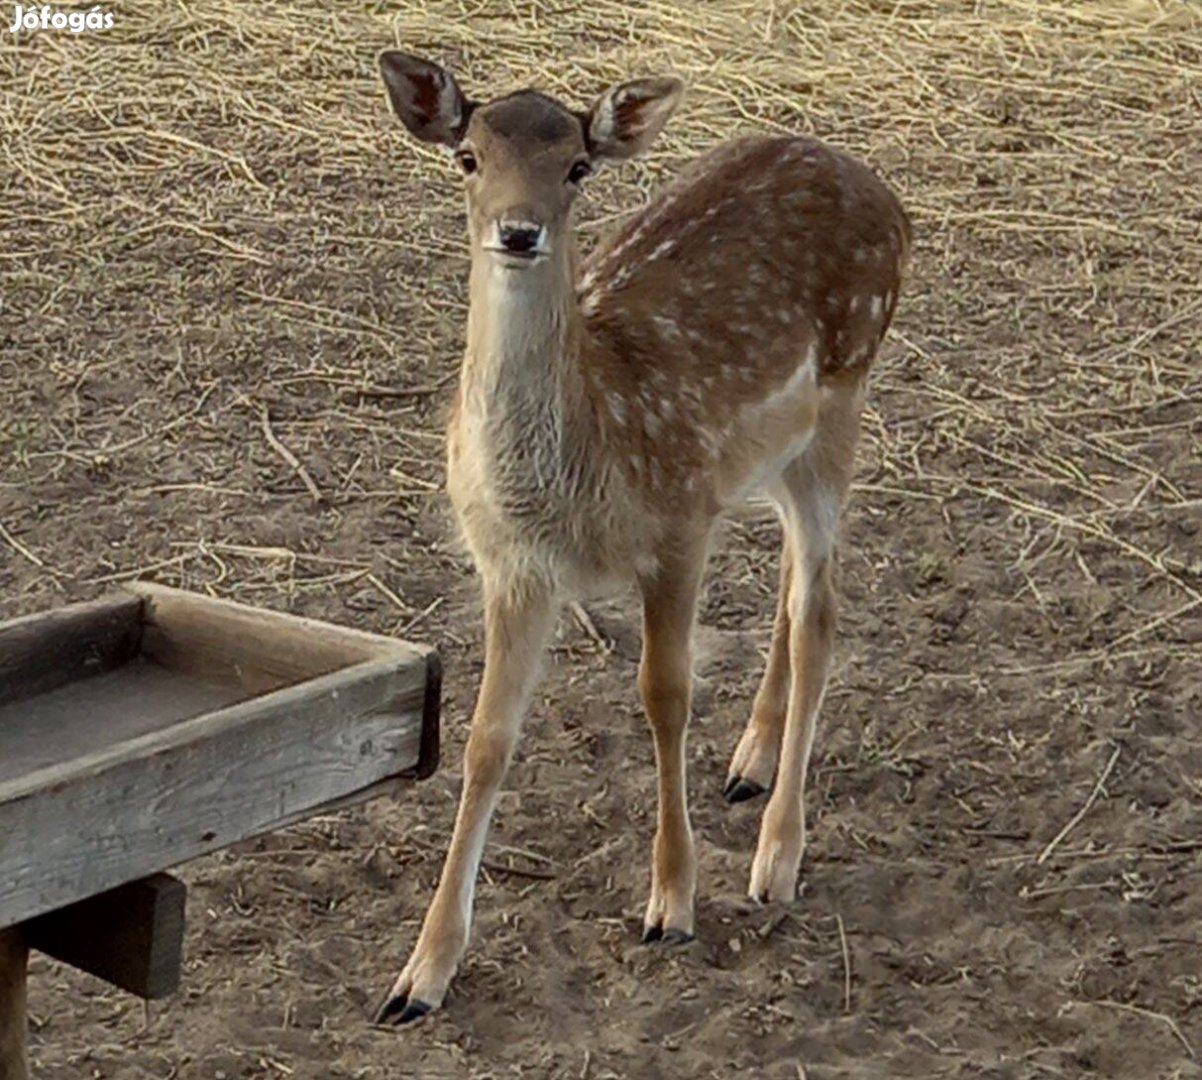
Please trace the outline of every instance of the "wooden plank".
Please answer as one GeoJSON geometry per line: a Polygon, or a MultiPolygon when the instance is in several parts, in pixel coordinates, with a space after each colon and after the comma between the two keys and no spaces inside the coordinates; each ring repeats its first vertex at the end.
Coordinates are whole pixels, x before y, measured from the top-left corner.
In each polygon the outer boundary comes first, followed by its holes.
{"type": "Polygon", "coordinates": [[[440,733],[442,678],[441,657],[432,649],[426,656],[427,670],[426,690],[423,711],[423,727],[420,746],[419,759],[413,771],[413,778],[420,780],[428,778],[436,771],[440,760],[440,733]]]}
{"type": "Polygon", "coordinates": [[[176,671],[171,671],[138,658],[118,669],[65,685],[31,698],[0,705],[0,783],[57,763],[65,762],[234,703],[247,697],[239,685],[210,683],[176,671]]]}
{"type": "Polygon", "coordinates": [[[401,639],[209,597],[149,582],[132,582],[125,587],[144,601],[143,650],[158,663],[211,680],[237,680],[249,694],[273,690],[347,665],[390,656],[424,656],[427,664],[427,698],[419,759],[408,777],[425,780],[436,771],[440,756],[441,659],[434,649],[401,639]]]}
{"type": "Polygon", "coordinates": [[[428,702],[429,655],[411,648],[408,655],[375,660],[256,698],[94,752],[66,765],[52,766],[0,783],[0,926],[13,924],[245,839],[418,766],[428,702]]]}
{"type": "Polygon", "coordinates": [[[179,987],[182,965],[186,888],[183,882],[169,875],[160,873],[132,882],[23,923],[19,928],[30,946],[147,1000],[168,996],[179,987]]]}
{"type": "Polygon", "coordinates": [[[12,702],[50,691],[74,681],[109,671],[129,661],[139,653],[142,601],[137,596],[117,596],[16,619],[0,624],[0,703],[12,702]]]}
{"type": "Polygon", "coordinates": [[[14,929],[0,929],[0,1080],[28,1080],[26,1045],[27,1039],[26,987],[28,947],[20,933],[14,929]]]}
{"type": "Polygon", "coordinates": [[[252,694],[273,690],[357,663],[388,656],[426,656],[430,650],[399,640],[288,614],[284,614],[139,581],[129,587],[145,601],[143,648],[146,654],[164,666],[220,682],[236,681],[252,694]]]}

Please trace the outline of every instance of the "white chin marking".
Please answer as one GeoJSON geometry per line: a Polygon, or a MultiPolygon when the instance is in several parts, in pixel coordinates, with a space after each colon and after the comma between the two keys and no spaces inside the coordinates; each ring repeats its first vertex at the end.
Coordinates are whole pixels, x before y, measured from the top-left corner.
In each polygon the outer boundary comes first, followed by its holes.
{"type": "Polygon", "coordinates": [[[546,255],[540,252],[531,257],[515,255],[501,251],[491,250],[490,254],[493,259],[494,265],[503,270],[524,270],[532,268],[546,261],[546,255]]]}

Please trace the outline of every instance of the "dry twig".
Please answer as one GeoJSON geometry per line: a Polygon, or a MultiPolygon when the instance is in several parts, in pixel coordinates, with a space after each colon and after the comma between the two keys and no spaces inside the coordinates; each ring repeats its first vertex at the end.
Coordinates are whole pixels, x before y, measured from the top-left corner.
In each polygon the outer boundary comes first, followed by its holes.
{"type": "Polygon", "coordinates": [[[843,921],[841,914],[836,913],[836,918],[842,955],[844,976],[844,1013],[851,1014],[851,997],[852,975],[849,949],[843,921]]]}
{"type": "Polygon", "coordinates": [[[264,436],[269,444],[298,475],[310,493],[315,503],[320,505],[325,501],[322,494],[305,467],[287,447],[277,438],[271,426],[267,406],[263,405],[261,411],[261,423],[264,436]]]}
{"type": "Polygon", "coordinates": [[[1117,762],[1121,749],[1121,745],[1116,745],[1106,765],[1085,802],[1077,812],[1045,847],[1035,861],[1037,865],[1042,865],[1051,855],[1056,848],[1067,836],[1071,831],[1086,815],[1104,788],[1105,783],[1117,762]]]}
{"type": "Polygon", "coordinates": [[[1080,1005],[1102,1007],[1116,1009],[1159,1021],[1167,1026],[1186,1051],[1191,1059],[1197,1060],[1197,1056],[1192,1045],[1181,1030],[1175,1020],[1168,1015],[1138,1006],[1104,999],[1079,1001],[1073,1004],[1080,1005]]]}

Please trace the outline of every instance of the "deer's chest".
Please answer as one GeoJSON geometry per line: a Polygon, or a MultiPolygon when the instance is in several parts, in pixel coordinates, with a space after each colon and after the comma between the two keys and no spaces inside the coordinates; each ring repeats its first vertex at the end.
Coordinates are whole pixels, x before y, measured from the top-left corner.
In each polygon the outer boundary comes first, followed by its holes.
{"type": "Polygon", "coordinates": [[[549,410],[534,407],[518,415],[502,416],[460,407],[453,416],[448,436],[448,489],[461,531],[481,571],[504,567],[510,572],[528,572],[558,580],[574,580],[586,574],[606,540],[598,533],[597,492],[589,480],[586,460],[567,443],[563,423],[549,410]]]}

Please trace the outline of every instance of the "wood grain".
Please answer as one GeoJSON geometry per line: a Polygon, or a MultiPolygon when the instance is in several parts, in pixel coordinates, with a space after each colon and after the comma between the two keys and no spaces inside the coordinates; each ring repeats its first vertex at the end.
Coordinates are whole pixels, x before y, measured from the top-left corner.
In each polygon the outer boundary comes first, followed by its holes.
{"type": "Polygon", "coordinates": [[[97,601],[69,606],[49,613],[31,615],[0,624],[0,705],[53,690],[68,683],[112,670],[137,656],[140,644],[142,599],[132,595],[111,597],[97,601]]]}
{"type": "Polygon", "coordinates": [[[411,643],[152,585],[138,584],[129,595],[1,625],[0,641],[16,646],[1,669],[10,699],[0,699],[0,927],[19,923],[345,801],[365,797],[392,779],[427,776],[437,764],[440,669],[436,653],[411,643]]]}
{"type": "Polygon", "coordinates": [[[201,714],[215,711],[248,696],[239,685],[211,683],[137,658],[119,668],[55,688],[37,696],[0,705],[0,783],[57,763],[69,761],[201,714]]]}
{"type": "Polygon", "coordinates": [[[428,651],[403,641],[301,617],[248,606],[147,583],[137,583],[128,587],[144,601],[143,653],[164,666],[218,682],[238,681],[249,693],[263,693],[353,664],[388,656],[424,656],[428,651]]]}
{"type": "Polygon", "coordinates": [[[16,923],[265,831],[418,766],[426,701],[426,658],[376,660],[210,713],[0,784],[0,926],[16,923]]]}

